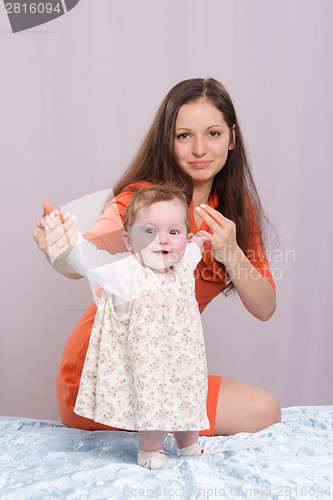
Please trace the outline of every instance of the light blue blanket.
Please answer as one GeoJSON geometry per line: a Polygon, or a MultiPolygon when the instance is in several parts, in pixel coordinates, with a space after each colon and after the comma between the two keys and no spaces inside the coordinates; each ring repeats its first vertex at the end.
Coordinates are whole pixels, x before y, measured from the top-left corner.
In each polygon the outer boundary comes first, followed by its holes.
{"type": "Polygon", "coordinates": [[[224,452],[216,455],[205,455],[190,457],[176,457],[174,440],[170,433],[164,447],[171,467],[167,470],[150,471],[136,465],[138,442],[136,433],[99,431],[89,432],[71,429],[55,422],[22,418],[0,417],[0,500],[15,499],[90,499],[138,499],[142,498],[179,499],[229,498],[283,499],[309,498],[333,499],[333,406],[315,407],[292,407],[283,410],[281,423],[254,434],[242,433],[229,437],[201,437],[201,445],[208,449],[223,447],[224,452]]]}

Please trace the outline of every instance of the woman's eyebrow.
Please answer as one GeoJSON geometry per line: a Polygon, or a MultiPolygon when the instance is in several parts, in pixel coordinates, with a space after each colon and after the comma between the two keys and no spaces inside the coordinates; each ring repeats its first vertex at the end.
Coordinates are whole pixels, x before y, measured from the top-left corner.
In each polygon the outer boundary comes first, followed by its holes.
{"type": "MultiPolygon", "coordinates": [[[[220,127],[222,128],[226,126],[223,124],[215,124],[210,126],[205,130],[208,130],[212,128],[220,127]]],[[[178,131],[181,130],[187,131],[191,131],[191,129],[190,128],[182,127],[178,127],[174,130],[178,131]]]]}

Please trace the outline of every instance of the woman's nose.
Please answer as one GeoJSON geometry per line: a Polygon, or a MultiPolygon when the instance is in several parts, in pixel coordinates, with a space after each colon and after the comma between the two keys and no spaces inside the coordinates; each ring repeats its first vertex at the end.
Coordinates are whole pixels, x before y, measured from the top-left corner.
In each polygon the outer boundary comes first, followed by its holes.
{"type": "Polygon", "coordinates": [[[207,151],[207,145],[205,139],[201,137],[196,137],[198,138],[194,138],[192,144],[192,153],[196,156],[203,156],[207,151]]]}

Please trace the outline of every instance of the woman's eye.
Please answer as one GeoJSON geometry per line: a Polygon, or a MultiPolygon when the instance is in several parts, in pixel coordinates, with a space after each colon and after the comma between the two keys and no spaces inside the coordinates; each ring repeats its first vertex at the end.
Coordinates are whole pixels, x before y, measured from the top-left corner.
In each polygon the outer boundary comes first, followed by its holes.
{"type": "Polygon", "coordinates": [[[188,133],[181,133],[183,134],[178,134],[177,137],[178,141],[180,139],[186,139],[190,136],[189,135],[188,133]]]}
{"type": "Polygon", "coordinates": [[[211,131],[209,135],[212,137],[215,137],[220,136],[220,133],[216,131],[212,131],[212,133],[211,131]]]}

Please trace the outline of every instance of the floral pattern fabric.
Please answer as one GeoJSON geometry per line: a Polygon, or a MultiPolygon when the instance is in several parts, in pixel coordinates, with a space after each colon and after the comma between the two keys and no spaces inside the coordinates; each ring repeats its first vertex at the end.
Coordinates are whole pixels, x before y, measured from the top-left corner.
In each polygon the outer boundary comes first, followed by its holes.
{"type": "Polygon", "coordinates": [[[177,281],[168,281],[164,275],[142,265],[132,254],[129,258],[132,274],[131,300],[126,311],[121,313],[114,305],[112,295],[104,290],[100,298],[88,348],[75,407],[75,413],[103,424],[129,430],[150,430],[183,431],[198,430],[210,428],[206,412],[207,382],[207,370],[204,341],[199,310],[195,297],[193,273],[184,258],[173,269],[177,281]]]}

